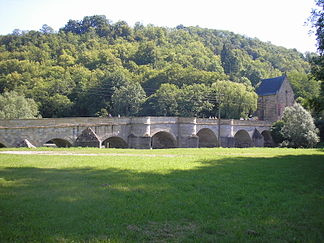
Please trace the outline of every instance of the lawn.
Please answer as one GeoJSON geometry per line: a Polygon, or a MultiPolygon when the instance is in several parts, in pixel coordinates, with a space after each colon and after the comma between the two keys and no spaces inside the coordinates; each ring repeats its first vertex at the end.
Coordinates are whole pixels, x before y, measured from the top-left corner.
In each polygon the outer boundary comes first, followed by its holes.
{"type": "Polygon", "coordinates": [[[324,150],[264,148],[232,149],[218,148],[204,149],[134,150],[102,149],[9,149],[0,149],[0,242],[324,242],[324,150]],[[19,154],[3,154],[7,150],[14,151],[19,154]],[[41,154],[23,154],[35,151],[41,154]]]}

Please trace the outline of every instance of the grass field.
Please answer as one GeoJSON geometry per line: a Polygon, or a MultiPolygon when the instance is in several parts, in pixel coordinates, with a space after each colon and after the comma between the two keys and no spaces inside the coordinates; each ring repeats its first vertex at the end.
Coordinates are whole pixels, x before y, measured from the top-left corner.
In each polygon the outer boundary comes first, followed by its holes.
{"type": "Polygon", "coordinates": [[[210,149],[129,150],[104,149],[0,149],[0,242],[324,242],[324,150],[263,148],[235,149],[216,148],[210,149]],[[21,154],[3,154],[9,150],[21,154]],[[44,154],[23,154],[33,151],[44,154]]]}

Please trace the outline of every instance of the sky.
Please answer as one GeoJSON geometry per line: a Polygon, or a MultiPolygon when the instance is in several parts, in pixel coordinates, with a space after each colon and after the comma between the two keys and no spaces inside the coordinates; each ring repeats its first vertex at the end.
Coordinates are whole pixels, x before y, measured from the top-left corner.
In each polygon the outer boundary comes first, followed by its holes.
{"type": "Polygon", "coordinates": [[[86,0],[0,0],[0,35],[10,34],[14,29],[27,30],[39,30],[43,24],[47,24],[57,31],[65,25],[69,19],[82,20],[84,16],[104,15],[113,22],[123,20],[132,26],[138,21],[145,25],[152,24],[156,26],[175,27],[180,24],[187,26],[197,26],[220,30],[226,30],[253,38],[257,38],[263,41],[288,48],[294,48],[303,53],[308,52],[316,52],[316,42],[314,34],[309,34],[310,26],[305,26],[306,21],[315,5],[314,0],[86,0]]]}

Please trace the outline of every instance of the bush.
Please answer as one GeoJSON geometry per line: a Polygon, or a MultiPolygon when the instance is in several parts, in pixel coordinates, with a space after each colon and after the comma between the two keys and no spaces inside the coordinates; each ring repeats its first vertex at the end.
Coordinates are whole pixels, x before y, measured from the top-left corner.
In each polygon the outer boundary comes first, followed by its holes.
{"type": "Polygon", "coordinates": [[[294,105],[285,109],[282,120],[283,121],[283,125],[280,132],[283,136],[284,140],[282,144],[284,146],[297,148],[298,147],[307,147],[305,148],[313,147],[319,142],[319,138],[317,134],[319,130],[315,126],[314,121],[312,117],[309,112],[304,109],[300,104],[295,103],[294,105]]]}

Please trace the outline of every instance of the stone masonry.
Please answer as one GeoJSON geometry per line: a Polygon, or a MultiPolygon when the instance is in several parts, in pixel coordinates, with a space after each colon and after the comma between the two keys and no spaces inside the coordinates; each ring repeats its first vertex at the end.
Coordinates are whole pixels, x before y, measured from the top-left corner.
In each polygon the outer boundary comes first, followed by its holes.
{"type": "Polygon", "coordinates": [[[264,120],[273,122],[279,120],[282,116],[285,107],[294,105],[294,93],[290,84],[288,81],[286,76],[282,76],[274,78],[262,80],[261,84],[256,91],[258,95],[258,109],[256,113],[260,120],[264,120]]]}
{"type": "Polygon", "coordinates": [[[185,118],[181,117],[138,117],[112,118],[79,117],[75,118],[67,118],[12,120],[0,120],[0,147],[17,147],[22,141],[27,140],[34,146],[39,147],[50,144],[62,147],[78,146],[83,147],[132,148],[140,149],[161,148],[172,148],[179,147],[183,148],[210,147],[220,146],[225,147],[232,147],[269,146],[273,144],[271,140],[270,129],[271,123],[264,121],[240,120],[221,120],[220,125],[216,119],[185,118]],[[220,126],[220,134],[218,134],[219,126],[220,126]]]}

